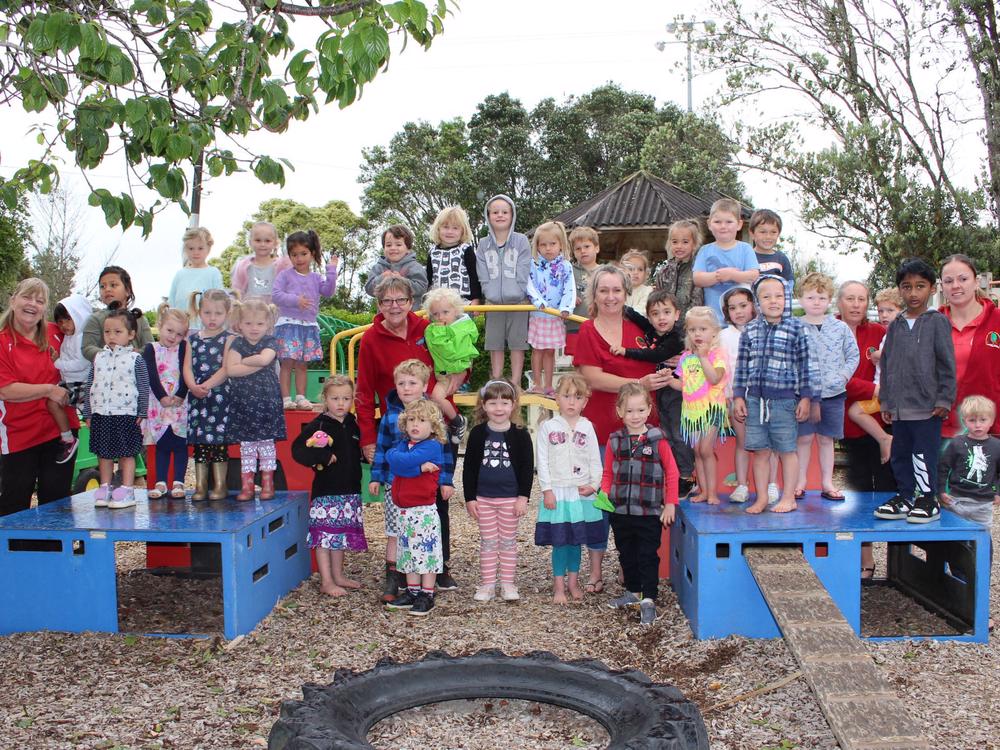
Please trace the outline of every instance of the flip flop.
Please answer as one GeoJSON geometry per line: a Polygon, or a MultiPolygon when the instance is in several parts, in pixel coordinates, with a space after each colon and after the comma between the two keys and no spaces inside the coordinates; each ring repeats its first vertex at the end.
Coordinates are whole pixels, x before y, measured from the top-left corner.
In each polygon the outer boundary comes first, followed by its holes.
{"type": "Polygon", "coordinates": [[[846,498],[842,492],[832,492],[822,491],[820,496],[824,499],[832,501],[844,501],[846,498]]]}
{"type": "Polygon", "coordinates": [[[797,500],[803,499],[803,498],[805,494],[805,490],[796,490],[794,494],[794,499],[797,500]]]}
{"type": "Polygon", "coordinates": [[[593,582],[588,582],[585,587],[587,593],[602,593],[604,589],[603,579],[593,582]]]}

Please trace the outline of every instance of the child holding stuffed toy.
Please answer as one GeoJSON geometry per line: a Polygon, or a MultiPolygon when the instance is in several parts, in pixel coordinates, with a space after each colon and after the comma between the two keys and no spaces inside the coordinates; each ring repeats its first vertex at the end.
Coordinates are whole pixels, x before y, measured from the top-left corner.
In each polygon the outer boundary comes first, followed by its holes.
{"type": "Polygon", "coordinates": [[[361,466],[360,431],[354,416],[350,411],[354,398],[354,385],[345,375],[333,375],[325,381],[321,396],[325,411],[303,427],[292,446],[292,455],[297,462],[313,469],[315,473],[312,485],[309,527],[309,545],[315,552],[323,593],[332,596],[345,596],[350,590],[361,588],[361,584],[345,576],[343,566],[345,551],[368,551],[364,532],[361,494],[362,472],[361,466]]]}

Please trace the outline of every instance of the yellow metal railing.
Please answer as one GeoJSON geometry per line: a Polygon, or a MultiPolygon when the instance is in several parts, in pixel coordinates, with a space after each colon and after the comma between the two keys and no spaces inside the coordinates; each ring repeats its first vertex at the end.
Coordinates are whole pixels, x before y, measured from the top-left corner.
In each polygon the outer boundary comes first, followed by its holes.
{"type": "MultiPolygon", "coordinates": [[[[355,349],[362,336],[373,324],[366,324],[336,333],[330,341],[330,365],[331,373],[337,373],[337,344],[344,339],[349,339],[346,348],[346,371],[351,380],[355,381],[356,371],[356,360],[355,349]]],[[[562,317],[562,312],[553,308],[538,308],[529,304],[482,304],[465,306],[464,311],[471,313],[502,312],[528,312],[539,311],[557,317],[562,317]]],[[[523,404],[535,403],[554,410],[555,406],[553,399],[535,394],[524,394],[521,400],[523,404]]],[[[475,393],[456,393],[454,397],[456,403],[464,405],[475,405],[475,393]]],[[[585,322],[587,318],[571,314],[564,319],[579,323],[585,322]]],[[[415,314],[426,318],[426,310],[418,310],[415,314]]]]}

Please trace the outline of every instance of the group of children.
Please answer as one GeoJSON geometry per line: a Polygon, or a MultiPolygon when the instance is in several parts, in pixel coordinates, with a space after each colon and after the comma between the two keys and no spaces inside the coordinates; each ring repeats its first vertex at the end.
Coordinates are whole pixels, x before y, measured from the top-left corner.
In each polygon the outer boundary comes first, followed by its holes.
{"type": "MultiPolygon", "coordinates": [[[[411,230],[395,224],[382,234],[383,253],[366,279],[369,294],[385,275],[405,277],[431,317],[426,336],[438,386],[426,394],[431,369],[417,359],[398,363],[379,429],[369,491],[385,490],[386,606],[423,616],[433,609],[436,576],[445,570],[436,494],[448,500],[453,492],[454,446],[465,435],[467,423],[447,397],[466,377],[476,352],[478,329],[462,308],[467,304],[529,304],[560,313],[489,312],[484,348],[491,352],[492,377],[478,392],[474,428],[469,432],[463,473],[466,507],[480,528],[480,580],[473,598],[516,600],[516,532],[537,470],[543,497],[535,528],[536,545],[551,546],[555,603],[582,598],[579,575],[583,545],[591,554],[591,589],[596,591],[609,528],[615,533],[626,591],[611,606],[639,606],[642,623],[654,621],[660,528],[672,522],[679,497],[719,504],[715,445],[732,434],[736,440],[734,503],[750,501],[750,471],[758,490],[748,513],[792,511],[803,494],[813,438],[818,444],[823,498],[836,501],[845,496],[833,483],[833,442],[842,436],[847,384],[859,362],[857,343],[848,326],[827,312],[834,294],[832,279],[815,272],[798,281],[803,317],[792,316],[792,274],[788,259],[775,248],[782,222],[772,211],[758,211],[749,219],[754,248],[736,239],[743,223],[739,204],[725,199],[713,204],[708,223],[715,241],[703,246],[697,222],[677,221],[669,230],[670,258],[652,275],[645,254],[630,250],[620,261],[630,292],[625,314],[645,331],[644,346],[612,350],[617,355],[654,362],[675,376],[653,395],[634,383],[621,387],[616,404],[623,425],[601,451],[593,426],[582,414],[591,390],[581,375],[564,375],[553,388],[554,353],[568,343],[566,317],[579,310],[589,278],[599,267],[597,233],[546,221],[529,239],[514,230],[516,210],[512,199],[500,194],[486,202],[487,237],[475,244],[466,213],[449,206],[435,219],[426,266],[416,261],[411,230]],[[559,412],[539,427],[535,444],[520,422],[520,380],[524,351],[532,348],[533,390],[554,397],[559,412]],[[511,354],[512,380],[501,377],[506,351],[511,354]],[[648,426],[655,397],[660,427],[648,426]]],[[[256,470],[261,470],[261,500],[274,497],[275,441],[285,439],[284,408],[313,408],[304,395],[306,363],[323,358],[317,321],[320,299],[334,294],[338,257],[326,263],[315,231],[289,234],[282,257],[275,227],[260,221],[249,230],[250,253],[232,271],[235,300],[205,261],[213,239],[203,228],[184,234],[185,260],[159,313],[157,342],[133,302],[131,279],[124,269],[111,265],[100,273],[101,311],[68,297],[56,306],[56,323],[65,334],[60,369],[91,427],[91,449],[101,460],[96,504],[116,508],[133,506],[134,457],[143,443],[156,445],[157,481],[149,496],[181,498],[189,444],[194,446],[196,500],[225,498],[228,445],[241,444],[241,501],[254,498],[256,470]],[[121,467],[122,486],[111,486],[114,461],[121,467]],[[173,461],[174,483],[165,483],[173,461]]],[[[855,403],[849,416],[878,440],[896,475],[900,493],[875,510],[878,518],[931,522],[940,514],[936,497],[985,519],[979,501],[996,492],[1000,442],[986,434],[995,405],[977,396],[960,405],[969,433],[939,457],[941,417],[953,406],[956,374],[948,322],[928,304],[936,277],[927,264],[913,259],[898,269],[896,294],[881,291],[875,300],[889,328],[880,350],[868,354],[880,365],[879,403],[855,403]]],[[[361,501],[361,455],[352,381],[335,375],[323,385],[321,414],[293,440],[293,457],[314,469],[309,544],[316,549],[324,593],[339,596],[360,585],[344,576],[343,552],[366,550],[361,501]]],[[[61,410],[55,410],[69,459],[76,445],[61,410]]]]}

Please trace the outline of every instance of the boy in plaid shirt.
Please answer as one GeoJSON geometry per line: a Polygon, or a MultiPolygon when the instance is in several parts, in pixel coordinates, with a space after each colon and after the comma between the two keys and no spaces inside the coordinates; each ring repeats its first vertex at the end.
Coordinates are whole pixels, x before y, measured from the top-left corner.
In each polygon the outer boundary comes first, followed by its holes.
{"type": "Polygon", "coordinates": [[[809,417],[813,398],[819,399],[820,378],[817,363],[810,360],[808,336],[803,323],[791,315],[791,285],[781,277],[765,273],[754,283],[752,288],[760,314],[746,325],[740,338],[733,388],[733,410],[735,419],[746,422],[745,449],[753,454],[753,469],[757,498],[746,512],[757,514],[764,511],[768,504],[767,488],[772,450],[781,456],[783,485],[781,500],[771,508],[775,512],[787,512],[797,509],[794,492],[798,476],[797,444],[798,424],[809,417]]]}
{"type": "MultiPolygon", "coordinates": [[[[379,425],[374,457],[372,461],[369,491],[370,495],[378,495],[380,485],[384,485],[385,496],[383,505],[385,522],[386,550],[385,578],[382,600],[388,602],[394,600],[398,595],[400,586],[405,587],[405,577],[396,572],[397,544],[401,521],[398,507],[393,503],[391,490],[393,478],[387,457],[388,451],[404,438],[398,427],[399,416],[408,404],[427,398],[426,391],[430,376],[430,367],[415,358],[398,363],[393,372],[395,389],[388,393],[379,425]]],[[[445,501],[453,494],[454,452],[445,449],[438,483],[445,501]]],[[[446,519],[442,518],[442,538],[446,536],[446,519]]]]}

